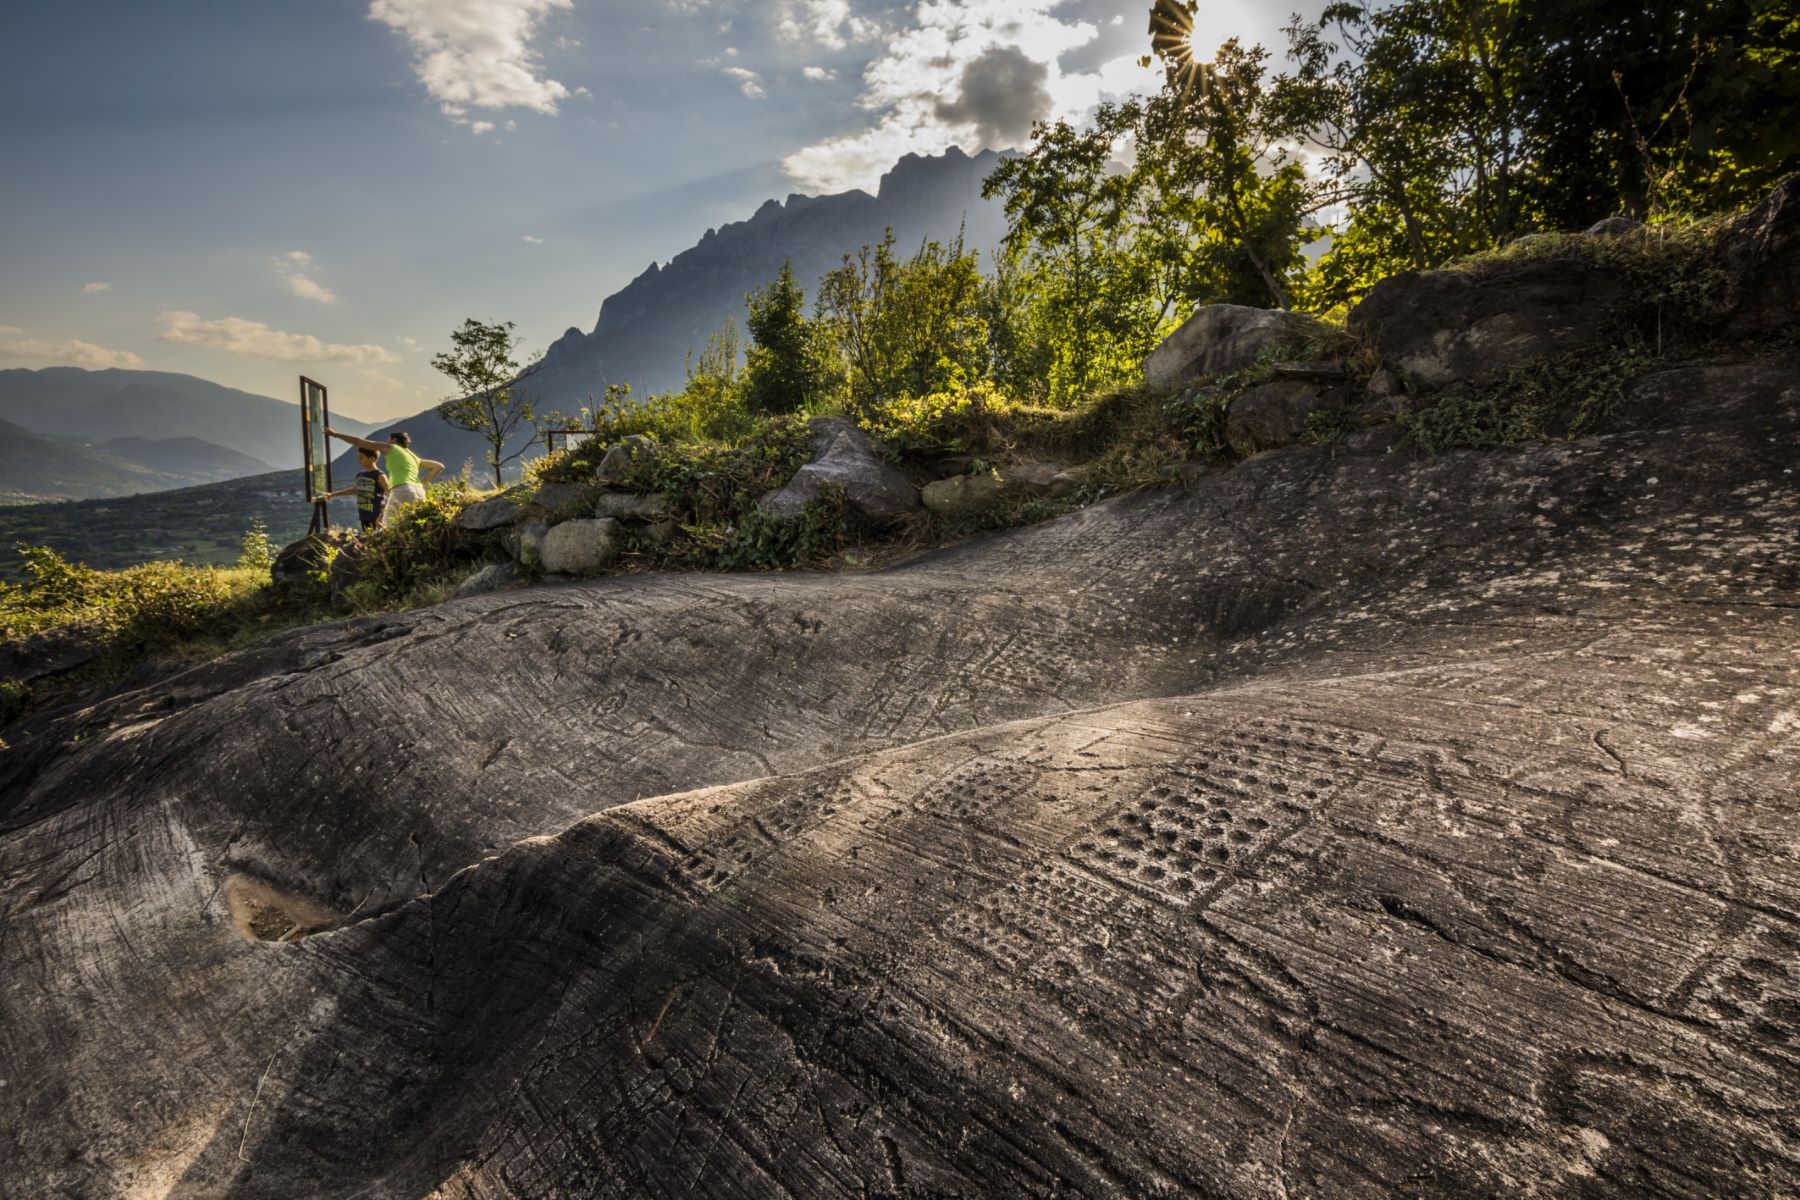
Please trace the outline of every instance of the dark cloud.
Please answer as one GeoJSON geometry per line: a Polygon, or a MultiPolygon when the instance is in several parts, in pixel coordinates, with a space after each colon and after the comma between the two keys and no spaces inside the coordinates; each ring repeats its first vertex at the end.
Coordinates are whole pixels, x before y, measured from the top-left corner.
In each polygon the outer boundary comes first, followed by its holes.
{"type": "Polygon", "coordinates": [[[1021,144],[1027,139],[1033,122],[1047,116],[1053,102],[1047,87],[1048,67],[1012,47],[996,47],[968,63],[963,72],[958,99],[938,101],[935,114],[945,122],[975,124],[983,146],[1003,148],[1021,144]]]}

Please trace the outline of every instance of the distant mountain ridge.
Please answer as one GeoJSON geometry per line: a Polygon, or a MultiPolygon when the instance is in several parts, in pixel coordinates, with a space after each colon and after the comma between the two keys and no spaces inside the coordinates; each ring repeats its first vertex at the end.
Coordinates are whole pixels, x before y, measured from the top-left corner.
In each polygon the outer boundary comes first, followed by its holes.
{"type": "MultiPolygon", "coordinates": [[[[0,370],[0,418],[38,434],[73,436],[96,444],[119,438],[159,440],[194,438],[249,458],[249,473],[260,473],[274,467],[300,467],[302,455],[298,404],[231,388],[190,375],[167,372],[113,369],[94,371],[71,367],[0,370]]],[[[365,422],[335,416],[334,423],[359,434],[370,428],[365,422]]],[[[14,482],[0,473],[0,488],[14,482]]]]}
{"type": "Polygon", "coordinates": [[[604,300],[592,332],[571,328],[550,347],[531,385],[547,406],[570,409],[603,392],[606,383],[629,383],[638,397],[682,386],[687,351],[698,350],[730,318],[742,329],[746,294],[769,283],[789,260],[811,301],[820,276],[841,264],[843,255],[879,241],[892,226],[901,252],[910,253],[925,237],[947,242],[963,228],[966,246],[991,253],[1006,232],[1002,204],[982,198],[982,184],[1002,160],[993,150],[971,157],[954,147],[939,157],[906,156],[882,177],[876,196],[860,190],[818,197],[797,194],[764,203],[750,219],[707,231],[697,244],[660,267],[654,262],[626,287],[604,300]]]}
{"type": "MultiPolygon", "coordinates": [[[[573,326],[549,348],[527,385],[540,410],[576,411],[612,383],[629,383],[635,399],[680,387],[685,381],[685,359],[731,319],[742,329],[746,294],[771,282],[789,260],[812,302],[819,277],[864,245],[878,243],[891,226],[901,252],[910,254],[925,237],[947,242],[962,230],[966,247],[991,253],[1006,232],[1003,205],[981,198],[982,184],[1003,159],[991,150],[972,157],[954,148],[937,157],[906,156],[883,176],[876,196],[860,190],[818,197],[792,194],[785,201],[767,200],[749,219],[706,231],[697,243],[662,266],[654,262],[628,285],[603,301],[592,333],[573,326]]],[[[451,474],[472,461],[476,478],[485,479],[486,443],[477,435],[447,425],[431,409],[368,434],[381,439],[394,429],[406,429],[421,455],[445,462],[451,474]]],[[[536,435],[526,429],[508,445],[515,450],[536,435]]],[[[348,451],[337,460],[340,475],[353,469],[348,451]]]]}
{"type": "Polygon", "coordinates": [[[236,451],[191,438],[167,439],[119,438],[97,446],[71,436],[38,434],[11,422],[0,420],[0,496],[10,500],[51,501],[108,498],[202,485],[271,471],[267,464],[236,451]]]}

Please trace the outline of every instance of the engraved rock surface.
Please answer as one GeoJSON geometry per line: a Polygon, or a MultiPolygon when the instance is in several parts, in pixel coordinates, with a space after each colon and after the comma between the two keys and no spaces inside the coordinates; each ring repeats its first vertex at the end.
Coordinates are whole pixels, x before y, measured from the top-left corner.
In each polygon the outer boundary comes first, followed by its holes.
{"type": "Polygon", "coordinates": [[[622,577],[498,594],[299,631],[112,700],[15,725],[0,764],[0,1100],[9,1195],[558,1197],[1783,1195],[1800,1172],[1800,497],[1788,472],[1800,425],[1793,352],[1754,365],[1700,366],[1637,384],[1619,433],[1428,461],[1291,446],[1181,487],[1137,494],[868,574],[622,577]]]}

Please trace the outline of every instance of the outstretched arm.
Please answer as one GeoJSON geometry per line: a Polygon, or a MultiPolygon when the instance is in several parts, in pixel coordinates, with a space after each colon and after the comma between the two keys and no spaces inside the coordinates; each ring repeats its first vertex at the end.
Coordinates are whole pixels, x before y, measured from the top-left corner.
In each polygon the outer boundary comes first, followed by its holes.
{"type": "Polygon", "coordinates": [[[440,461],[425,459],[419,459],[419,465],[423,473],[422,482],[428,484],[434,481],[445,470],[445,465],[440,461]]]}
{"type": "Polygon", "coordinates": [[[340,432],[327,426],[326,431],[327,435],[347,442],[354,446],[382,452],[390,448],[387,443],[379,442],[340,432]]]}

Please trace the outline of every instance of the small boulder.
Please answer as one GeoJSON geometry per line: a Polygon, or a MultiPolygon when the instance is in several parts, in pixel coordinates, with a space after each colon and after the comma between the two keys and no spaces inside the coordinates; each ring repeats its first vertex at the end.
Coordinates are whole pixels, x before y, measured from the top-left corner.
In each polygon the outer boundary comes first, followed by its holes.
{"type": "Polygon", "coordinates": [[[602,483],[611,484],[622,480],[635,457],[646,454],[654,455],[658,447],[654,440],[642,435],[630,435],[617,444],[609,448],[596,467],[594,473],[595,478],[602,483]]]}
{"type": "Polygon", "coordinates": [[[1224,304],[1205,305],[1152,352],[1143,365],[1145,382],[1153,387],[1172,387],[1197,379],[1242,369],[1255,363],[1262,354],[1274,348],[1300,349],[1306,343],[1329,338],[1333,331],[1321,321],[1305,314],[1224,304]]]}
{"type": "Polygon", "coordinates": [[[1632,298],[1630,285],[1619,270],[1571,256],[1503,262],[1476,270],[1406,271],[1382,280],[1349,314],[1349,328],[1374,346],[1383,362],[1413,391],[1435,390],[1459,381],[1475,384],[1492,381],[1514,368],[1612,342],[1632,298]]]}
{"type": "Polygon", "coordinates": [[[782,517],[796,517],[819,493],[822,484],[833,483],[843,486],[847,505],[864,518],[878,522],[890,520],[918,507],[918,492],[903,474],[879,457],[865,431],[852,427],[835,430],[825,452],[799,469],[786,486],[766,494],[759,504],[764,510],[782,517]]]}
{"type": "Polygon", "coordinates": [[[336,526],[321,533],[311,534],[283,548],[277,555],[271,568],[271,581],[277,590],[302,588],[322,582],[329,563],[335,553],[356,540],[356,534],[346,526],[336,526]]]}
{"type": "Polygon", "coordinates": [[[599,499],[596,511],[597,516],[646,521],[656,521],[670,516],[670,505],[662,495],[643,495],[628,493],[605,493],[599,499]]]}
{"type": "Polygon", "coordinates": [[[1047,496],[1056,499],[1061,499],[1072,494],[1080,487],[1081,477],[1078,471],[1067,470],[1058,472],[1050,481],[1047,490],[1047,496]]]}
{"type": "Polygon", "coordinates": [[[956,476],[931,483],[924,488],[921,495],[925,507],[941,517],[952,519],[975,514],[991,508],[1000,498],[1003,488],[1001,480],[991,473],[956,476]]]}
{"type": "Polygon", "coordinates": [[[597,574],[617,557],[620,550],[619,526],[616,520],[609,518],[571,520],[552,526],[544,537],[540,553],[542,569],[550,573],[577,575],[597,574]]]}
{"type": "Polygon", "coordinates": [[[467,505],[456,516],[456,526],[470,531],[485,532],[511,525],[517,521],[520,515],[519,493],[517,488],[499,495],[467,505]]]}
{"type": "Polygon", "coordinates": [[[1617,237],[1635,233],[1645,228],[1642,222],[1623,216],[1612,216],[1604,219],[1589,227],[1585,232],[1585,236],[1594,238],[1617,237]]]}
{"type": "Polygon", "coordinates": [[[63,626],[7,641],[0,641],[0,682],[17,685],[71,671],[98,658],[104,639],[97,630],[81,626],[63,626]]]}
{"type": "Polygon", "coordinates": [[[510,563],[488,565],[470,575],[456,588],[453,598],[460,599],[502,590],[517,580],[518,574],[516,566],[510,563]]]}
{"type": "Polygon", "coordinates": [[[550,513],[578,511],[584,504],[588,493],[580,486],[563,483],[546,483],[539,486],[535,494],[530,497],[530,503],[535,509],[550,513]]]}
{"type": "Polygon", "coordinates": [[[677,522],[672,519],[664,519],[653,522],[644,528],[644,534],[653,542],[660,545],[665,545],[674,540],[680,531],[680,527],[677,522]]]}
{"type": "Polygon", "coordinates": [[[1376,370],[1369,378],[1365,389],[1370,398],[1377,399],[1398,395],[1403,391],[1399,378],[1392,370],[1384,367],[1376,370]]]}
{"type": "Polygon", "coordinates": [[[1294,444],[1306,437],[1313,412],[1328,411],[1340,404],[1336,397],[1313,384],[1297,381],[1279,380],[1250,389],[1232,401],[1227,417],[1224,439],[1234,452],[1246,457],[1261,451],[1294,444]]]}
{"type": "Polygon", "coordinates": [[[864,448],[875,454],[874,443],[867,433],[854,420],[840,417],[821,417],[808,420],[810,440],[810,459],[815,460],[823,458],[839,437],[848,434],[864,448]]]}
{"type": "Polygon", "coordinates": [[[515,530],[509,539],[509,547],[516,562],[525,567],[534,569],[541,568],[543,543],[551,528],[548,522],[536,521],[515,530]]]}
{"type": "Polygon", "coordinates": [[[1004,488],[1036,492],[1048,491],[1058,476],[1064,473],[1064,467],[1059,464],[1043,462],[1020,462],[997,468],[995,472],[1004,488]]]}

